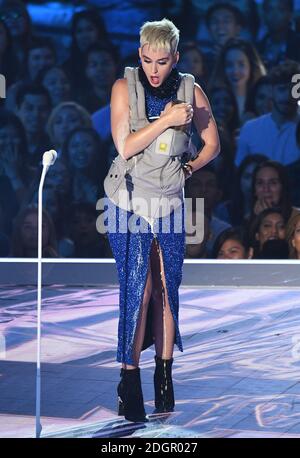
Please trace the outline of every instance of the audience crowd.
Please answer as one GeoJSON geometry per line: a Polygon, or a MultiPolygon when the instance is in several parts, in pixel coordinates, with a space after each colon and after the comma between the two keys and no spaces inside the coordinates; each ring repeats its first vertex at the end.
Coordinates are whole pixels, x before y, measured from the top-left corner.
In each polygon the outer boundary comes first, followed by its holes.
{"type": "MultiPolygon", "coordinates": [[[[221,152],[216,159],[186,180],[185,197],[193,199],[204,198],[204,237],[200,244],[186,245],[186,258],[247,259],[300,259],[300,118],[298,102],[292,95],[292,77],[300,72],[300,37],[294,0],[264,0],[258,5],[254,0],[236,1],[191,1],[163,2],[161,7],[157,6],[156,14],[173,20],[181,30],[179,71],[193,74],[209,98],[220,134],[221,152]]],[[[138,55],[128,46],[128,54],[118,43],[117,26],[109,31],[97,1],[85,2],[85,7],[73,14],[69,30],[69,45],[62,53],[55,38],[38,31],[26,4],[18,0],[0,0],[0,73],[6,77],[6,97],[0,100],[0,257],[37,257],[37,204],[43,152],[52,148],[58,152],[58,158],[46,176],[43,200],[43,257],[112,258],[107,236],[97,231],[96,222],[100,213],[95,204],[104,194],[103,182],[112,161],[117,154],[110,133],[110,93],[114,81],[123,75],[125,66],[139,66],[138,55]]]]}

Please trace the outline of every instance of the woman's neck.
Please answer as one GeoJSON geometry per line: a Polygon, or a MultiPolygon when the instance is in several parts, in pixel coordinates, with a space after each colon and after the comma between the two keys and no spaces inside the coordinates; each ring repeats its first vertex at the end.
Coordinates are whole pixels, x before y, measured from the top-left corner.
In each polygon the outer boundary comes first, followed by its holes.
{"type": "Polygon", "coordinates": [[[247,93],[247,85],[245,84],[240,84],[232,86],[231,85],[233,93],[237,97],[246,97],[247,93]]]}
{"type": "Polygon", "coordinates": [[[139,68],[139,78],[145,90],[146,90],[151,94],[157,97],[162,99],[167,98],[178,91],[180,85],[181,77],[178,72],[177,68],[173,68],[168,76],[159,87],[153,87],[150,83],[141,65],[139,68]]]}

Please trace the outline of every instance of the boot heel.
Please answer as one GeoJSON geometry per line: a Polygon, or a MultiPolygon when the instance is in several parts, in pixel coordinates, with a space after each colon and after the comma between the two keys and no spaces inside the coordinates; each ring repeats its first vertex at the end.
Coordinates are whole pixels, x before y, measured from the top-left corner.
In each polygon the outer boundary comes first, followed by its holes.
{"type": "Polygon", "coordinates": [[[173,385],[172,380],[172,368],[173,358],[166,360],[159,357],[155,355],[155,362],[156,364],[154,376],[155,400],[155,407],[154,414],[159,413],[173,412],[175,404],[174,395],[173,385]]]}
{"type": "Polygon", "coordinates": [[[121,373],[122,379],[118,386],[117,390],[118,398],[118,416],[124,416],[126,420],[134,422],[147,422],[148,420],[145,413],[143,398],[140,375],[140,368],[128,370],[122,369],[121,373]]]}

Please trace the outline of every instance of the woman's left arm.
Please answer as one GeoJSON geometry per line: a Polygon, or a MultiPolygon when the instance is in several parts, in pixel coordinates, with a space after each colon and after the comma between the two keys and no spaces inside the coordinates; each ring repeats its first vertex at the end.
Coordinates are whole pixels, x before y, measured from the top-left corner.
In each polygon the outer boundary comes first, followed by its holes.
{"type": "Polygon", "coordinates": [[[196,127],[198,134],[205,143],[198,156],[195,160],[187,162],[192,166],[194,172],[204,166],[218,155],[220,151],[220,144],[218,132],[215,120],[214,119],[209,102],[207,97],[203,91],[197,83],[195,83],[193,108],[194,110],[193,121],[196,127]]]}

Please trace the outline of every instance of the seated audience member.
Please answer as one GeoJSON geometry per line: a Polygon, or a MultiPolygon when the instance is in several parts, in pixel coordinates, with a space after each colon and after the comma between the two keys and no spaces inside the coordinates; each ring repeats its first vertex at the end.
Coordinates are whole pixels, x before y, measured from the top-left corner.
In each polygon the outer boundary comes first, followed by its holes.
{"type": "Polygon", "coordinates": [[[71,94],[71,85],[67,76],[65,72],[62,67],[56,66],[48,66],[40,71],[37,77],[37,83],[42,85],[48,92],[51,98],[53,108],[63,102],[69,101],[73,98],[71,94]]]}
{"type": "Polygon", "coordinates": [[[86,50],[86,58],[84,63],[85,81],[81,89],[76,96],[76,100],[87,109],[90,113],[94,113],[101,108],[109,104],[110,100],[112,86],[117,77],[117,73],[118,57],[113,47],[104,47],[103,45],[93,44],[86,50]]]}
{"type": "Polygon", "coordinates": [[[80,202],[76,203],[73,203],[69,209],[67,223],[67,233],[74,245],[72,253],[70,253],[69,257],[80,258],[101,258],[112,257],[112,253],[110,249],[108,241],[104,234],[99,234],[96,227],[96,222],[98,215],[95,205],[87,202],[80,202]]]}
{"type": "Polygon", "coordinates": [[[46,133],[45,127],[51,110],[51,100],[48,92],[44,87],[30,84],[26,84],[19,87],[16,99],[18,117],[20,118],[25,129],[28,149],[28,155],[26,159],[26,164],[34,170],[38,167],[41,162],[43,152],[50,148],[49,138],[46,133]]]}
{"type": "Polygon", "coordinates": [[[25,84],[32,84],[36,83],[36,80],[40,71],[46,67],[54,65],[56,61],[56,51],[53,42],[47,38],[38,37],[33,39],[30,43],[27,52],[25,65],[21,74],[21,79],[11,86],[7,92],[6,107],[12,111],[16,111],[16,98],[21,86],[25,84]]]}
{"type": "Polygon", "coordinates": [[[192,219],[187,229],[186,235],[185,258],[195,258],[193,259],[207,258],[208,256],[207,247],[207,243],[210,237],[210,220],[208,216],[204,214],[202,216],[204,221],[197,222],[196,213],[195,211],[192,211],[192,219]],[[196,237],[196,231],[199,231],[200,235],[203,231],[203,237],[201,242],[195,243],[190,243],[192,238],[196,237]]]}
{"type": "Polygon", "coordinates": [[[263,0],[263,5],[262,10],[264,22],[267,28],[267,33],[258,44],[258,49],[268,69],[270,69],[288,59],[300,61],[299,36],[297,33],[292,30],[291,25],[294,9],[294,0],[263,0]]]}
{"type": "Polygon", "coordinates": [[[185,191],[185,197],[191,198],[195,204],[197,198],[201,198],[204,199],[204,210],[210,221],[210,237],[206,245],[208,255],[210,256],[214,242],[219,233],[231,226],[229,224],[215,215],[216,211],[226,213],[226,208],[221,204],[222,192],[219,186],[216,173],[211,166],[206,166],[193,173],[192,177],[186,182],[185,191]]]}
{"type": "Polygon", "coordinates": [[[205,17],[205,22],[210,36],[207,42],[200,41],[200,46],[205,54],[205,62],[209,71],[213,69],[216,59],[222,48],[229,39],[238,37],[244,22],[244,17],[240,10],[227,2],[219,2],[212,5],[207,11],[205,17]]]}
{"type": "Polygon", "coordinates": [[[82,90],[85,79],[84,70],[85,66],[86,54],[87,49],[92,45],[96,43],[109,44],[109,41],[105,25],[97,10],[93,9],[87,9],[75,13],[72,18],[71,31],[72,39],[69,58],[63,65],[71,83],[72,89],[75,92],[82,90]]]}
{"type": "Polygon", "coordinates": [[[220,233],[215,242],[212,253],[212,257],[216,259],[251,259],[253,254],[253,249],[249,246],[249,241],[241,230],[230,228],[220,233]]]}
{"type": "Polygon", "coordinates": [[[287,224],[286,233],[286,239],[288,243],[289,249],[289,258],[292,259],[300,259],[300,212],[299,214],[295,214],[290,220],[288,226],[287,224]]]}
{"type": "Polygon", "coordinates": [[[253,172],[252,191],[252,217],[255,215],[259,215],[262,211],[268,208],[276,207],[280,209],[286,221],[287,221],[298,212],[299,214],[299,209],[293,207],[290,198],[288,181],[285,169],[281,164],[274,161],[269,161],[269,160],[259,164],[253,172]]]}
{"type": "Polygon", "coordinates": [[[277,161],[285,165],[290,164],[296,161],[300,158],[300,149],[297,143],[296,133],[297,125],[299,120],[297,100],[292,97],[291,90],[291,81],[294,74],[300,73],[300,64],[292,61],[288,61],[273,68],[269,75],[272,86],[272,97],[273,105],[272,112],[246,122],[242,128],[240,134],[235,162],[238,167],[243,159],[247,156],[258,152],[273,160],[277,161]]]}
{"type": "Polygon", "coordinates": [[[19,0],[2,0],[0,4],[0,17],[9,29],[12,40],[12,54],[16,57],[18,69],[21,71],[25,64],[25,60],[29,44],[32,39],[32,35],[31,28],[32,28],[31,19],[25,4],[19,0]]]}
{"type": "Polygon", "coordinates": [[[31,176],[31,171],[27,166],[27,158],[28,156],[26,134],[24,128],[19,118],[10,111],[0,110],[0,206],[3,212],[2,217],[2,229],[7,235],[11,235],[12,221],[24,201],[31,176]]]}
{"type": "Polygon", "coordinates": [[[80,202],[88,202],[95,205],[98,199],[104,196],[103,182],[107,172],[107,162],[106,151],[96,131],[91,128],[78,128],[71,131],[65,142],[63,150],[63,156],[70,171],[71,179],[71,191],[70,200],[75,203],[80,202]]]}
{"type": "Polygon", "coordinates": [[[63,145],[68,135],[73,129],[81,127],[91,127],[91,119],[89,113],[82,106],[72,101],[64,102],[53,108],[48,120],[47,127],[47,131],[53,148],[57,151],[60,157],[63,145]]]}
{"type": "Polygon", "coordinates": [[[268,239],[263,245],[260,253],[259,256],[260,259],[288,259],[289,257],[289,249],[287,241],[284,239],[268,239]]]}
{"type": "Polygon", "coordinates": [[[195,82],[205,89],[206,81],[204,58],[202,54],[201,50],[198,45],[194,42],[186,42],[182,44],[179,50],[180,54],[180,59],[177,65],[177,67],[180,72],[192,74],[195,78],[195,82]]]}
{"type": "Polygon", "coordinates": [[[213,74],[210,81],[209,86],[212,86],[226,83],[231,89],[235,97],[238,109],[240,125],[242,124],[246,113],[245,106],[247,97],[252,87],[260,77],[266,74],[266,71],[260,58],[255,48],[251,43],[241,39],[231,39],[224,45],[219,55],[214,68],[213,74]]]}
{"type": "Polygon", "coordinates": [[[272,96],[272,88],[271,83],[267,75],[261,77],[253,86],[248,95],[245,106],[245,111],[244,122],[249,120],[266,114],[271,113],[273,105],[272,96]]]}
{"type": "Polygon", "coordinates": [[[28,49],[27,64],[27,68],[26,66],[23,78],[28,79],[28,82],[35,82],[38,75],[40,71],[47,67],[54,65],[56,62],[56,51],[55,46],[51,39],[43,37],[35,37],[30,43],[28,49]]]}
{"type": "MultiPolygon", "coordinates": [[[[38,256],[38,210],[37,205],[31,205],[20,212],[17,216],[14,222],[14,226],[11,243],[11,255],[14,257],[25,257],[34,258],[38,256]]],[[[58,257],[57,248],[57,243],[55,229],[53,222],[47,211],[43,209],[43,228],[42,251],[42,257],[58,257]]]]}
{"type": "Polygon", "coordinates": [[[249,233],[250,243],[254,250],[253,257],[255,259],[261,258],[264,243],[270,240],[285,240],[286,230],[286,220],[280,209],[272,208],[267,208],[256,216],[250,225],[249,233]]]}
{"type": "Polygon", "coordinates": [[[252,210],[252,196],[253,188],[252,184],[253,178],[253,173],[258,164],[266,161],[268,157],[258,154],[254,154],[246,157],[242,162],[238,168],[235,175],[235,181],[233,185],[233,192],[231,197],[232,205],[232,210],[230,214],[230,220],[233,226],[240,226],[245,219],[250,217],[252,210]]]}
{"type": "Polygon", "coordinates": [[[218,127],[222,126],[228,131],[231,137],[232,141],[234,141],[239,128],[239,116],[237,104],[235,97],[230,87],[223,84],[224,85],[212,86],[209,92],[210,97],[209,98],[213,113],[218,127]]]}

